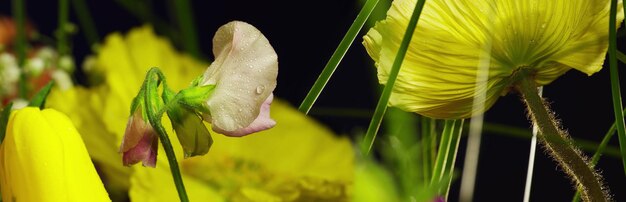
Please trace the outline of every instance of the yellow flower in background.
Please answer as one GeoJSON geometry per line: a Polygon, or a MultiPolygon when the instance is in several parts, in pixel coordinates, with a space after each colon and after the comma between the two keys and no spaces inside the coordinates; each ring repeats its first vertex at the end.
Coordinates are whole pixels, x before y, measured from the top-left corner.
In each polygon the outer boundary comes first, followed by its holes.
{"type": "Polygon", "coordinates": [[[203,72],[208,65],[193,59],[189,56],[177,52],[169,41],[156,35],[149,25],[131,30],[126,36],[118,33],[111,34],[106,38],[97,55],[89,61],[85,69],[92,84],[91,88],[75,87],[62,91],[55,89],[50,94],[46,103],[48,107],[56,109],[68,115],[82,135],[90,155],[105,176],[108,192],[122,198],[130,186],[129,181],[132,169],[122,166],[122,156],[117,152],[125,131],[131,102],[140,87],[146,73],[150,67],[158,66],[168,78],[168,85],[175,90],[188,86],[191,81],[203,72]]]}
{"type": "MultiPolygon", "coordinates": [[[[283,101],[276,99],[272,105],[272,116],[278,124],[272,129],[242,138],[231,138],[219,135],[213,135],[215,143],[207,155],[187,159],[180,162],[184,180],[192,201],[207,199],[195,198],[192,190],[213,190],[231,201],[348,201],[354,179],[354,152],[350,142],[346,137],[341,138],[334,136],[331,131],[305,116],[283,101]]],[[[137,169],[132,177],[130,195],[132,201],[159,201],[176,200],[178,196],[173,189],[168,192],[162,191],[164,187],[174,187],[165,156],[160,154],[156,169],[137,169]],[[157,183],[161,186],[151,186],[157,183]]],[[[176,140],[172,139],[174,146],[176,140]]]]}
{"type": "Polygon", "coordinates": [[[68,117],[58,111],[50,109],[42,110],[36,108],[28,107],[14,112],[9,120],[5,137],[0,147],[0,184],[3,201],[36,201],[40,202],[51,201],[110,201],[107,194],[83,143],[81,137],[68,117]]]}
{"type": "MultiPolygon", "coordinates": [[[[500,95],[506,94],[509,90],[512,75],[521,68],[533,69],[535,82],[539,85],[546,85],[573,68],[589,75],[598,72],[601,68],[608,45],[608,30],[609,0],[532,0],[528,1],[506,0],[473,1],[467,0],[454,1],[438,0],[430,0],[426,3],[393,90],[389,105],[434,118],[465,118],[484,111],[472,111],[472,104],[476,89],[476,83],[479,66],[486,65],[487,82],[479,84],[487,87],[478,93],[486,93],[486,99],[477,101],[484,102],[485,110],[492,106],[500,95]]],[[[385,85],[391,67],[417,0],[398,0],[393,2],[386,19],[376,24],[364,38],[364,46],[377,65],[379,82],[385,85]]],[[[619,1],[618,25],[623,19],[622,1],[619,1]]]]}

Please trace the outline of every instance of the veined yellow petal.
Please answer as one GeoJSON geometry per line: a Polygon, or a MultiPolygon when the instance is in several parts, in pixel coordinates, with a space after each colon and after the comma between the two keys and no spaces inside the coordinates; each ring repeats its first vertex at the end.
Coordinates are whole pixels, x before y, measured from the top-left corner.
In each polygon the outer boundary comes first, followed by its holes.
{"type": "Polygon", "coordinates": [[[48,109],[41,111],[37,108],[28,107],[14,112],[9,121],[7,134],[0,148],[0,176],[3,201],[109,201],[108,195],[90,159],[80,136],[69,119],[57,111],[48,109]]]}
{"type": "MultiPolygon", "coordinates": [[[[430,0],[426,3],[396,82],[389,104],[410,111],[436,118],[465,118],[483,111],[472,111],[472,103],[476,93],[486,93],[486,100],[477,100],[484,103],[486,110],[496,101],[499,96],[506,93],[509,89],[511,75],[519,68],[533,68],[536,72],[536,82],[540,85],[546,85],[570,69],[574,68],[590,75],[598,71],[601,67],[608,44],[608,18],[609,0],[557,0],[551,1],[533,0],[527,1],[505,0],[472,1],[468,0],[451,1],[443,0],[430,0]],[[488,65],[486,89],[481,89],[476,92],[476,79],[480,64],[488,65]]],[[[364,45],[378,68],[378,77],[381,84],[385,84],[391,67],[415,4],[417,0],[398,0],[393,2],[386,19],[376,24],[364,38],[364,45]]],[[[619,1],[620,11],[618,22],[622,22],[623,16],[622,1],[619,1]]]]}

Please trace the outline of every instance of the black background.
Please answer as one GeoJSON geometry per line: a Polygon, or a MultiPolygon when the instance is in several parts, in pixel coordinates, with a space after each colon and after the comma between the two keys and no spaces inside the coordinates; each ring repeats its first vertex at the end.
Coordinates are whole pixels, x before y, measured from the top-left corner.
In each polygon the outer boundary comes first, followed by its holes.
{"type": "MultiPolygon", "coordinates": [[[[201,47],[205,58],[211,59],[211,40],[214,32],[221,25],[233,20],[242,20],[254,25],[263,32],[278,53],[280,70],[275,95],[290,102],[293,106],[298,106],[323,68],[357,14],[360,7],[359,1],[338,1],[328,0],[306,1],[263,1],[242,0],[238,1],[191,1],[201,47]]],[[[599,142],[614,119],[613,114],[610,88],[609,69],[605,66],[601,72],[589,77],[580,72],[571,71],[544,88],[544,95],[552,104],[552,108],[572,136],[599,142]]],[[[367,128],[369,117],[330,116],[322,112],[338,108],[355,109],[367,116],[373,110],[379,95],[376,90],[379,86],[375,80],[373,64],[361,44],[362,31],[314,106],[311,115],[329,126],[339,134],[348,135],[354,138],[367,128]]],[[[475,195],[475,201],[520,201],[523,196],[529,146],[529,140],[496,135],[487,133],[483,135],[475,195]]],[[[573,194],[572,185],[552,160],[540,148],[537,153],[531,201],[570,201],[573,194]]],[[[113,1],[98,1],[87,1],[101,38],[114,31],[124,32],[144,23],[113,1]]],[[[486,114],[486,122],[507,124],[526,128],[530,125],[526,118],[525,110],[517,95],[511,94],[501,98],[486,114]]],[[[27,13],[29,20],[45,35],[52,36],[57,26],[57,1],[27,1],[27,13]]],[[[598,165],[616,200],[626,202],[626,179],[620,159],[605,156],[598,165]]],[[[72,47],[78,63],[91,51],[79,31],[72,39],[72,47]]],[[[157,17],[174,23],[167,1],[152,1],[157,17]]],[[[465,146],[465,137],[461,142],[456,168],[462,169],[465,146]]],[[[10,16],[10,1],[1,1],[0,14],[10,16]]],[[[458,180],[453,184],[450,201],[458,201],[458,180]]],[[[71,21],[78,25],[75,14],[71,12],[71,21]]],[[[620,64],[621,76],[626,72],[624,65],[620,64]]],[[[617,136],[609,144],[618,146],[617,136]]],[[[623,37],[618,43],[624,52],[623,37]]]]}

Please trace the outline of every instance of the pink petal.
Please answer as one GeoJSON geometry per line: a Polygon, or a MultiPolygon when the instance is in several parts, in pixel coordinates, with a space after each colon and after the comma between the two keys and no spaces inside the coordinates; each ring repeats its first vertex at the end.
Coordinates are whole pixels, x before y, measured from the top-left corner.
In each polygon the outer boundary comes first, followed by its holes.
{"type": "Polygon", "coordinates": [[[241,137],[253,133],[269,129],[275,126],[276,122],[270,118],[270,106],[273,99],[273,94],[270,94],[261,106],[259,115],[256,118],[251,124],[244,128],[239,129],[232,131],[226,131],[214,125],[213,125],[212,129],[216,132],[223,134],[227,136],[236,137],[241,137]]]}

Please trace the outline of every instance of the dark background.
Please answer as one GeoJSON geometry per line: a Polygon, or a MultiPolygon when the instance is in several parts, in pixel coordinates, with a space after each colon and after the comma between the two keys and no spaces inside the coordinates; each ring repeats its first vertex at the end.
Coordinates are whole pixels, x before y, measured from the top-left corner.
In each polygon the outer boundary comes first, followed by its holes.
{"type": "MultiPolygon", "coordinates": [[[[335,49],[360,9],[360,3],[354,0],[348,1],[321,0],[315,1],[263,1],[241,0],[237,1],[192,1],[200,45],[206,58],[211,59],[211,38],[218,27],[232,20],[246,21],[260,29],[272,44],[279,56],[280,69],[276,96],[286,100],[297,107],[303,99],[335,49]]],[[[311,115],[329,126],[338,133],[356,138],[361,132],[366,130],[370,115],[378,98],[374,66],[361,44],[362,31],[314,106],[311,115]],[[340,108],[350,109],[354,115],[328,113],[340,108]]],[[[544,95],[552,104],[552,108],[572,136],[594,141],[599,143],[614,119],[613,115],[608,66],[590,77],[580,72],[571,71],[544,88],[544,95]]],[[[523,196],[530,140],[486,133],[482,138],[480,160],[475,192],[475,201],[520,201],[523,196]]],[[[557,165],[539,148],[537,154],[531,201],[570,201],[573,194],[572,185],[557,165]]],[[[126,32],[131,28],[143,25],[142,21],[114,1],[87,1],[101,39],[110,32],[126,32]]],[[[517,95],[512,94],[503,97],[485,114],[486,121],[528,128],[530,124],[526,117],[524,108],[517,95]]],[[[57,1],[27,1],[27,14],[29,21],[35,25],[42,34],[52,36],[57,26],[57,1]]],[[[612,157],[603,157],[598,166],[617,201],[626,201],[626,177],[620,160],[612,157]]],[[[71,40],[73,52],[78,64],[91,52],[80,30],[71,40]]],[[[150,1],[158,18],[175,25],[168,3],[164,1],[150,1]]],[[[466,138],[462,138],[456,166],[458,170],[462,169],[466,138]]],[[[10,16],[10,1],[1,1],[0,14],[10,16]]],[[[459,185],[458,180],[453,184],[450,200],[457,201],[459,185]]],[[[78,25],[75,13],[71,10],[70,21],[78,25]]],[[[622,51],[626,51],[623,37],[618,42],[622,51]]],[[[610,145],[618,146],[617,137],[613,137],[610,145]]],[[[624,65],[620,63],[621,76],[626,72],[624,65]]]]}

